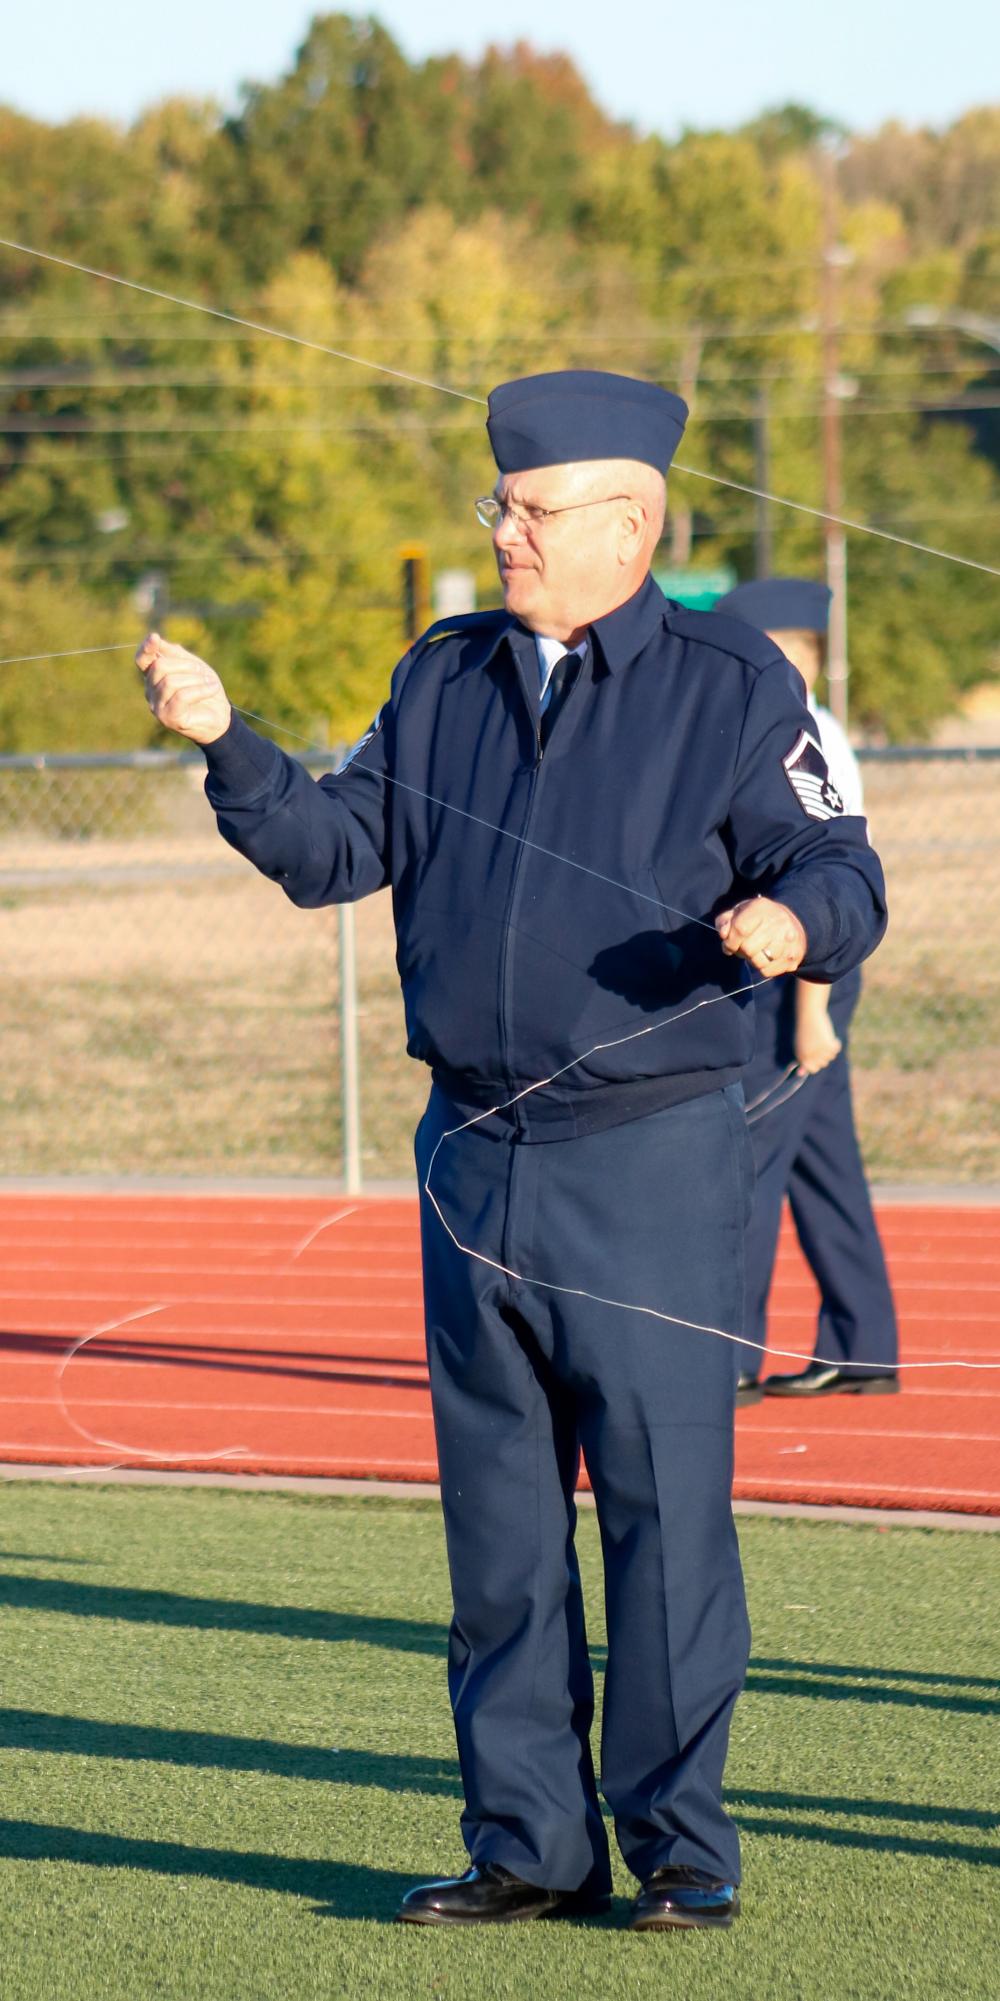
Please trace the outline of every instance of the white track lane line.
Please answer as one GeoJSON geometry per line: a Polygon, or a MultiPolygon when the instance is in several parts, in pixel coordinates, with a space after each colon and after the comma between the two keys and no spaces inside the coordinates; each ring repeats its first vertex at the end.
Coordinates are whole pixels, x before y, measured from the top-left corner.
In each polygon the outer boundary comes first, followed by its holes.
{"type": "MultiPolygon", "coordinates": [[[[214,1326],[200,1331],[187,1329],[170,1331],[156,1347],[170,1351],[169,1358],[176,1367],[189,1359],[200,1362],[204,1353],[217,1353],[222,1356],[280,1356],[281,1350],[274,1344],[292,1340],[328,1344],[320,1359],[338,1362],[348,1359],[328,1345],[332,1342],[380,1342],[406,1344],[420,1349],[419,1355],[393,1357],[393,1365],[426,1364],[422,1333],[387,1332],[380,1330],[345,1330],[339,1325],[336,1330],[265,1329],[252,1346],[244,1334],[241,1338],[234,1333],[231,1347],[223,1344],[224,1331],[214,1326]]],[[[25,1341],[60,1340],[70,1342],[78,1337],[78,1333],[67,1328],[61,1319],[59,1325],[53,1328],[23,1327],[5,1337],[25,1341]]],[[[27,1354],[17,1350],[6,1351],[0,1335],[0,1368],[30,1362],[51,1360],[51,1355],[27,1354]]],[[[148,1357],[131,1354],[122,1357],[122,1361],[155,1359],[151,1351],[148,1357]]],[[[133,1343],[129,1346],[146,1345],[152,1350],[154,1344],[133,1343]]],[[[95,1354],[94,1360],[114,1359],[95,1354]]]]}
{"type": "MultiPolygon", "coordinates": [[[[172,1412],[219,1415],[248,1414],[309,1419],[315,1416],[356,1417],[379,1422],[384,1418],[429,1421],[430,1410],[392,1410],[379,1406],[370,1410],[354,1406],[330,1406],[316,1403],[288,1404],[142,1399],[73,1395],[72,1407],[81,1410],[128,1410],[135,1413],[172,1412]]],[[[748,1428],[740,1433],[749,1446],[791,1436],[808,1444],[812,1439],[837,1438],[866,1443],[877,1440],[937,1443],[1000,1444],[1000,1436],[958,1432],[837,1429],[812,1427],[806,1432],[799,1426],[770,1426],[766,1429],[748,1428]]],[[[0,1406],[45,1408],[51,1405],[53,1398],[36,1396],[14,1397],[0,1395],[0,1406]]],[[[414,1389],[429,1390],[429,1386],[414,1384],[414,1389]]]]}
{"type": "MultiPolygon", "coordinates": [[[[292,1466],[304,1467],[320,1465],[329,1468],[333,1477],[340,1469],[346,1477],[366,1477],[350,1471],[359,1465],[359,1458],[342,1454],[334,1458],[316,1454],[309,1457],[281,1455],[280,1473],[288,1472],[292,1466]]],[[[425,1474],[436,1482],[438,1474],[436,1461],[394,1458],[375,1458],[365,1454],[363,1459],[366,1472],[372,1468],[389,1469],[404,1467],[410,1472],[425,1474]]],[[[40,1452],[53,1455],[52,1463],[60,1467],[91,1468],[96,1463],[92,1458],[84,1461],[77,1458],[67,1459],[65,1443],[51,1444],[40,1443],[29,1448],[33,1454],[40,1452]]],[[[21,1441],[0,1441],[0,1454],[23,1453],[27,1450],[21,1441]]],[[[195,1451],[188,1455],[192,1461],[201,1461],[212,1455],[195,1451]]],[[[266,1456],[254,1450],[246,1455],[258,1462],[266,1456]]],[[[38,1463],[34,1458],[19,1460],[15,1458],[10,1463],[33,1464],[38,1463]]],[[[129,1454],[139,1459],[146,1456],[139,1447],[129,1454]]],[[[105,1465],[104,1459],[96,1462],[98,1468],[105,1465]]],[[[236,1473],[246,1472],[241,1468],[235,1468],[236,1473]]]]}
{"type": "Polygon", "coordinates": [[[954,1442],[975,1445],[1000,1445],[1000,1435],[932,1430],[890,1430],[863,1428],[846,1424],[842,1427],[784,1426],[769,1424],[765,1427],[749,1426],[739,1435],[750,1442],[792,1437],[803,1442],[804,1449],[814,1439],[837,1439],[851,1441],[897,1440],[936,1443],[954,1442]]]}
{"type": "MultiPolygon", "coordinates": [[[[86,1397],[73,1394],[66,1401],[73,1410],[127,1410],[135,1414],[168,1412],[193,1413],[214,1417],[227,1414],[296,1417],[308,1420],[318,1416],[347,1418],[378,1422],[384,1420],[430,1422],[430,1409],[364,1409],[357,1406],[329,1406],[312,1403],[291,1406],[287,1405],[225,1402],[137,1400],[107,1397],[86,1397]]],[[[35,1396],[13,1397],[0,1395],[0,1407],[51,1408],[56,1398],[35,1396]]],[[[136,1446],[127,1449],[140,1451],[144,1448],[136,1446]]]]}
{"type": "MultiPolygon", "coordinates": [[[[437,1482],[438,1470],[436,1461],[425,1459],[384,1458],[367,1455],[342,1454],[334,1456],[316,1454],[308,1456],[281,1455],[281,1472],[290,1473],[293,1468],[325,1467],[329,1476],[353,1477],[352,1472],[363,1460],[365,1471],[384,1470],[391,1476],[393,1469],[405,1468],[407,1472],[437,1482]]],[[[842,1497],[851,1494],[862,1499],[843,1500],[844,1505],[866,1506],[871,1489],[856,1481],[835,1481],[758,1478],[738,1476],[733,1490],[737,1499],[757,1498],[738,1490],[753,1487],[803,1489],[827,1491],[842,1497]]],[[[1000,1497],[978,1490],[904,1486],[881,1480],[877,1484],[880,1495],[893,1497],[870,1505],[874,1517],[881,1508],[894,1505],[894,1498],[904,1495],[911,1499],[971,1500],[988,1501],[995,1505],[990,1509],[975,1512],[995,1512],[1000,1504],[1000,1497]]],[[[65,1445],[61,1444],[34,1444],[31,1452],[51,1454],[53,1466],[85,1469],[77,1459],[67,1460],[65,1445]]],[[[25,1451],[22,1441],[12,1443],[0,1440],[0,1453],[25,1451]]],[[[266,1453],[254,1452],[247,1455],[259,1463],[266,1459],[266,1453]]],[[[189,1456],[193,1463],[207,1456],[193,1451],[189,1456]]],[[[85,1465],[92,1467],[95,1463],[91,1458],[85,1465]]],[[[104,1460],[96,1461],[98,1471],[104,1460]]],[[[13,1463],[39,1463],[34,1460],[13,1463]]]]}
{"type": "MultiPolygon", "coordinates": [[[[328,1312],[341,1304],[355,1311],[360,1303],[355,1299],[338,1300],[335,1292],[307,1299],[255,1292],[243,1295],[227,1291],[217,1299],[203,1292],[168,1301],[166,1310],[182,1309],[192,1306],[230,1310],[238,1308],[263,1306],[282,1308],[288,1312],[309,1309],[328,1312]]],[[[109,1291],[47,1291],[42,1295],[35,1289],[17,1292],[5,1286],[0,1289],[0,1313],[4,1312],[8,1303],[18,1302],[46,1304],[78,1301],[82,1303],[116,1303],[109,1291]]],[[[401,1299],[391,1303],[418,1309],[419,1303],[410,1293],[404,1292],[401,1299]]],[[[128,1287],[124,1295],[128,1300],[141,1296],[142,1288],[137,1285],[128,1287]]],[[[374,1301],[370,1310],[376,1312],[390,1302],[374,1301]]]]}
{"type": "MultiPolygon", "coordinates": [[[[868,1483],[852,1478],[841,1480],[811,1479],[806,1472],[799,1479],[737,1474],[734,1483],[736,1498],[751,1498],[737,1492],[741,1487],[760,1486],[769,1490],[780,1487],[813,1492],[819,1490],[845,1495],[849,1492],[868,1497],[876,1488],[880,1495],[905,1495],[912,1498],[931,1496],[945,1500],[971,1499],[992,1502],[991,1512],[1000,1512],[1000,1491],[902,1485],[890,1479],[875,1477],[868,1483]]],[[[873,1507],[892,1506],[891,1501],[880,1499],[873,1507]]],[[[867,1505],[863,1498],[857,1505],[867,1505]]]]}

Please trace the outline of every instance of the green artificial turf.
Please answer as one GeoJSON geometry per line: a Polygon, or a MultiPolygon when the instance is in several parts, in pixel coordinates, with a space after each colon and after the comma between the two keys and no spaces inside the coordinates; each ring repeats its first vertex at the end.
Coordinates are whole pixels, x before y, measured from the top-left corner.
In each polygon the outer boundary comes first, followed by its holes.
{"type": "MultiPolygon", "coordinates": [[[[754,1629],[753,1666],[734,1726],[727,1789],[744,1834],[744,1915],[731,1933],[628,1936],[621,1929],[632,1884],[619,1866],[614,1919],[450,1933],[394,1926],[393,1911],[411,1880],[461,1870],[460,1795],[442,1666],[448,1594],[439,1517],[432,1503],[54,1483],[9,1483],[1,1496],[0,1993],[6,2001],[163,1996],[176,2001],[301,2001],[334,1996],[503,1998],[678,1997],[678,2001],[901,2001],[901,1997],[984,1997],[996,1992],[997,1941],[988,1936],[997,1860],[997,1691],[990,1681],[1000,1539],[982,1534],[756,1519],[741,1524],[754,1629]]],[[[589,1513],[580,1524],[596,1663],[604,1658],[596,1527],[589,1513]]]]}

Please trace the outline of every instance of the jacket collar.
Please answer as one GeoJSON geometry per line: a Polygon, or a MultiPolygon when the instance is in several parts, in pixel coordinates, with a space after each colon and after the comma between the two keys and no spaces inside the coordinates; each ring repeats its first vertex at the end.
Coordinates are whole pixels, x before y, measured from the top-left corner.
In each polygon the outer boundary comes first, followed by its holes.
{"type": "MultiPolygon", "coordinates": [[[[635,659],[663,623],[668,602],[650,573],[629,600],[592,624],[589,631],[595,650],[609,672],[615,673],[635,659]]],[[[511,617],[505,621],[502,613],[478,664],[484,666],[491,660],[504,640],[508,641],[516,652],[527,643],[534,656],[535,635],[511,617]]]]}
{"type": "Polygon", "coordinates": [[[590,629],[596,651],[600,654],[608,671],[615,673],[629,664],[636,658],[663,623],[667,602],[650,573],[632,597],[613,611],[594,622],[590,629]]]}
{"type": "MultiPolygon", "coordinates": [[[[595,621],[589,629],[595,652],[609,672],[616,673],[634,660],[663,623],[668,601],[648,573],[643,582],[631,598],[611,612],[595,621]]],[[[517,653],[526,640],[534,652],[534,634],[512,619],[509,624],[500,626],[482,663],[491,658],[505,637],[517,653]]]]}

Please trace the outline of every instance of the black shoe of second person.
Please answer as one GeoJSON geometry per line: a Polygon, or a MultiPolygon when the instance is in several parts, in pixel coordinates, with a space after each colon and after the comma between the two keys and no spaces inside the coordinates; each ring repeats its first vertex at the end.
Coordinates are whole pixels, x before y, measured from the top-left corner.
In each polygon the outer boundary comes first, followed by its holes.
{"type": "Polygon", "coordinates": [[[763,1386],[763,1394],[770,1397],[811,1398],[833,1394],[887,1394],[899,1392],[899,1381],[895,1372],[871,1372],[814,1359],[802,1371],[769,1376],[763,1386]]]}
{"type": "Polygon", "coordinates": [[[750,1372],[742,1372],[737,1381],[735,1400],[737,1407],[742,1407],[759,1402],[762,1398],[764,1391],[758,1377],[750,1372]]]}
{"type": "Polygon", "coordinates": [[[542,1917],[595,1915],[610,1908],[610,1895],[583,1890],[567,1892],[527,1884],[501,1865],[489,1862],[471,1867],[461,1878],[434,1881],[415,1886],[404,1898],[397,1915],[400,1922],[425,1925],[465,1925],[518,1922],[542,1917]]]}

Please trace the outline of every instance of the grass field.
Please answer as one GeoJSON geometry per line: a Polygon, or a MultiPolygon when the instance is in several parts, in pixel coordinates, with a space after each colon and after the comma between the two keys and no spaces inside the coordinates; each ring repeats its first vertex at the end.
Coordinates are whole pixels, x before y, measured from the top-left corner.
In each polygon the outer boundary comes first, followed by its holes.
{"type": "MultiPolygon", "coordinates": [[[[220,843],[201,793],[199,770],[0,773],[0,953],[12,972],[0,1008],[5,1059],[0,1092],[0,1175],[122,1174],[332,1176],[340,1171],[337,917],[332,911],[301,913],[220,843]]],[[[886,862],[892,917],[887,940],[870,966],[853,1040],[859,1116],[870,1172],[889,1181],[1000,1181],[1000,998],[982,939],[999,907],[1000,763],[868,765],[865,778],[874,834],[886,862]]],[[[380,895],[357,911],[364,1171],[369,1179],[412,1175],[411,1135],[427,1090],[425,1072],[406,1058],[388,899],[380,895]]],[[[623,896],[623,924],[634,916],[623,896]]]]}
{"type": "MultiPolygon", "coordinates": [[[[621,1932],[630,1884],[620,1869],[613,1920],[444,1935],[392,1925],[400,1894],[415,1877],[461,1869],[458,1780],[442,1670],[448,1589],[436,1506],[427,1503],[51,1483],[7,1486],[0,1583],[4,1611],[0,1873],[0,1993],[12,2000],[312,2001],[312,1997],[593,1998],[675,1996],[684,2001],[884,2001],[992,1994],[989,1895],[996,1863],[997,1691],[989,1680],[1000,1539],[991,1535],[756,1519],[741,1524],[755,1639],[748,1691],[738,1707],[727,1782],[745,1840],[745,1914],[731,1934],[629,1937],[621,1932]]],[[[596,1526],[588,1513],[580,1525],[596,1664],[603,1659],[596,1526]]]]}

